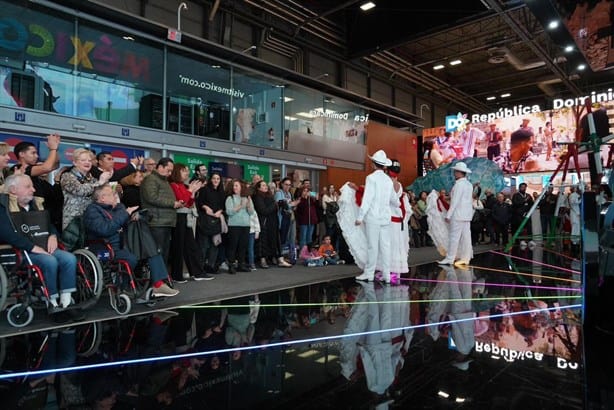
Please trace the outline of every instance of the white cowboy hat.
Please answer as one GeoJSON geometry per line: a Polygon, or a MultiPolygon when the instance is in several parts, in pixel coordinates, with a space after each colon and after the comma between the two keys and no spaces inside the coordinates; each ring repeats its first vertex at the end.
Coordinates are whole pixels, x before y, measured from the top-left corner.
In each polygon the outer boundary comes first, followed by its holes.
{"type": "Polygon", "coordinates": [[[388,158],[386,154],[383,150],[379,150],[372,155],[374,156],[369,156],[370,159],[374,162],[380,165],[384,166],[388,166],[392,165],[392,161],[388,158]]]}
{"type": "Polygon", "coordinates": [[[468,174],[472,172],[467,166],[464,162],[459,162],[455,164],[455,165],[452,169],[455,171],[464,172],[462,173],[468,174]]]}

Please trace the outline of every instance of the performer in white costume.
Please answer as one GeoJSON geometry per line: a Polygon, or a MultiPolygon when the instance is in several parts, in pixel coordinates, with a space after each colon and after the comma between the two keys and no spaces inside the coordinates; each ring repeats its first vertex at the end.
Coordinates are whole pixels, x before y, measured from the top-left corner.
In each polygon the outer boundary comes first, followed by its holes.
{"type": "Polygon", "coordinates": [[[439,194],[436,190],[432,190],[430,194],[427,197],[427,206],[426,211],[429,228],[428,233],[432,240],[434,245],[440,254],[445,257],[447,251],[449,230],[446,221],[445,223],[446,209],[439,209],[438,202],[439,194]]]}
{"type": "Polygon", "coordinates": [[[464,162],[458,162],[453,168],[456,181],[450,193],[451,201],[450,206],[445,219],[449,224],[449,237],[446,257],[437,263],[441,265],[446,265],[453,264],[458,259],[458,264],[468,264],[473,256],[473,251],[471,241],[470,223],[472,219],[474,211],[472,204],[473,185],[465,178],[471,171],[464,162]]]}
{"type": "Polygon", "coordinates": [[[378,257],[381,257],[381,268],[383,281],[390,284],[391,238],[391,208],[396,208],[400,206],[399,198],[394,191],[392,180],[384,172],[385,167],[392,165],[391,161],[383,150],[379,150],[370,158],[375,170],[367,177],[361,205],[355,223],[356,227],[365,224],[367,246],[366,263],[362,274],[356,277],[357,280],[373,281],[376,267],[378,257]]]}
{"type": "Polygon", "coordinates": [[[408,197],[404,192],[402,184],[398,180],[398,176],[401,170],[399,160],[392,159],[392,165],[388,167],[388,173],[393,183],[394,190],[399,199],[400,206],[391,208],[391,238],[391,244],[392,248],[390,268],[391,272],[399,274],[408,272],[409,236],[408,222],[412,212],[408,197]]]}

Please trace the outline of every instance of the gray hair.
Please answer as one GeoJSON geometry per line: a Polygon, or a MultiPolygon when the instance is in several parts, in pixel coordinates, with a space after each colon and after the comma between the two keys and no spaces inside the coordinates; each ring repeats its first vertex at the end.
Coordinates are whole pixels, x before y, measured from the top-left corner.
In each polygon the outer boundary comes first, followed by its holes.
{"type": "Polygon", "coordinates": [[[7,177],[4,182],[4,192],[6,193],[10,193],[12,189],[21,184],[24,179],[31,180],[30,176],[23,174],[14,174],[7,177]]]}
{"type": "Polygon", "coordinates": [[[107,183],[106,183],[96,187],[92,193],[92,200],[96,202],[97,202],[100,197],[103,190],[107,188],[111,188],[111,186],[107,183]]]}

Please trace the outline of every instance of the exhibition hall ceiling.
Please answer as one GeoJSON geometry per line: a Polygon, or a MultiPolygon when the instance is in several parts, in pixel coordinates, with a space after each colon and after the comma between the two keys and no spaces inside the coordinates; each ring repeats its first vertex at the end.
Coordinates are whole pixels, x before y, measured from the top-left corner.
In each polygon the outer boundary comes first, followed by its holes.
{"type": "Polygon", "coordinates": [[[613,80],[614,52],[612,45],[610,14],[613,2],[607,0],[582,2],[561,0],[539,1],[465,0],[461,2],[424,2],[389,0],[372,0],[376,7],[364,12],[359,8],[365,1],[329,0],[244,0],[258,14],[266,16],[274,29],[299,42],[328,43],[330,53],[337,54],[350,63],[365,67],[375,74],[406,86],[417,94],[434,96],[450,106],[456,106],[471,112],[492,112],[504,107],[537,104],[547,109],[555,98],[569,98],[607,89],[613,80]],[[559,22],[557,27],[548,26],[553,21],[559,22]]]}

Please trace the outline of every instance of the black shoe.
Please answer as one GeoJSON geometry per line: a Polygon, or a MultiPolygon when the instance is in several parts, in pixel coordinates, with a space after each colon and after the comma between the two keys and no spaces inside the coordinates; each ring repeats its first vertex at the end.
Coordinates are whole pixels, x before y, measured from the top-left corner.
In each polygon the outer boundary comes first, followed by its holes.
{"type": "Polygon", "coordinates": [[[237,270],[239,272],[249,272],[252,270],[246,265],[240,265],[237,270]]]}
{"type": "Polygon", "coordinates": [[[229,264],[228,269],[228,273],[231,274],[236,274],[236,270],[234,264],[229,264]]]}

